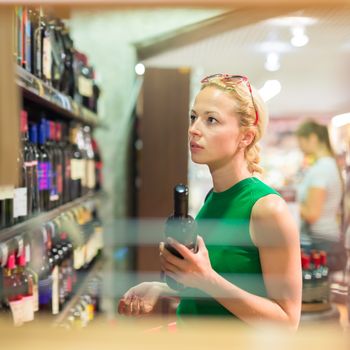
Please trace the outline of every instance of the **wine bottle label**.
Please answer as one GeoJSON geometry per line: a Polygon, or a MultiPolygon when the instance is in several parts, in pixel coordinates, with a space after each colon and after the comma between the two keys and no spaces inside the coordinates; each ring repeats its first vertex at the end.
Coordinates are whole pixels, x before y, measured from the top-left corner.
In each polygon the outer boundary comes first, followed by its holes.
{"type": "Polygon", "coordinates": [[[84,171],[84,164],[82,159],[71,159],[70,169],[71,171],[71,179],[73,180],[77,180],[82,179],[84,171]]]}
{"type": "Polygon", "coordinates": [[[43,73],[46,79],[51,80],[51,73],[52,61],[51,44],[50,37],[48,36],[43,38],[43,63],[42,61],[43,67],[43,73]]]}
{"type": "Polygon", "coordinates": [[[34,303],[33,296],[27,296],[22,298],[23,304],[23,322],[29,322],[34,320],[34,303]]]}
{"type": "Polygon", "coordinates": [[[85,187],[87,186],[87,161],[84,159],[81,160],[82,163],[81,168],[81,172],[82,186],[85,187]]]}
{"type": "Polygon", "coordinates": [[[14,186],[0,186],[0,200],[11,199],[15,198],[14,197],[14,186]]]}
{"type": "Polygon", "coordinates": [[[15,218],[23,216],[27,216],[27,188],[21,187],[23,188],[16,188],[14,192],[13,212],[13,217],[15,218]]]}
{"type": "Polygon", "coordinates": [[[80,95],[87,97],[92,97],[93,95],[93,82],[91,79],[87,79],[87,78],[81,75],[80,75],[78,79],[78,88],[80,95]]]}
{"type": "Polygon", "coordinates": [[[12,315],[14,324],[16,326],[21,326],[23,323],[23,299],[15,301],[13,301],[9,302],[12,315]]]}
{"type": "Polygon", "coordinates": [[[95,171],[95,161],[91,159],[90,159],[88,160],[87,161],[87,187],[90,189],[94,189],[96,184],[95,171]]]}
{"type": "Polygon", "coordinates": [[[73,263],[74,269],[78,270],[79,269],[81,268],[80,254],[79,250],[81,249],[78,247],[74,249],[73,258],[73,263]]]}
{"type": "Polygon", "coordinates": [[[39,298],[38,287],[37,282],[34,282],[33,285],[33,308],[34,312],[37,312],[39,309],[39,298]]]}
{"type": "Polygon", "coordinates": [[[38,176],[39,186],[39,190],[46,190],[50,189],[50,184],[49,173],[50,163],[48,162],[39,162],[38,165],[38,176]]]}
{"type": "Polygon", "coordinates": [[[59,269],[57,265],[53,268],[52,273],[52,315],[53,313],[55,315],[59,313],[59,269]]]}

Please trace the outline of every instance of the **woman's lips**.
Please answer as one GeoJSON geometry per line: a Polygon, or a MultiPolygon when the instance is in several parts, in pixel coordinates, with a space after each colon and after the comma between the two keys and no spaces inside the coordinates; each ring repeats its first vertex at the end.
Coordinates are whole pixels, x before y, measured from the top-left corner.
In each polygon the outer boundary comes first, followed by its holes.
{"type": "Polygon", "coordinates": [[[203,147],[198,144],[194,142],[191,142],[190,144],[190,148],[192,152],[197,152],[205,148],[203,148],[203,147]]]}

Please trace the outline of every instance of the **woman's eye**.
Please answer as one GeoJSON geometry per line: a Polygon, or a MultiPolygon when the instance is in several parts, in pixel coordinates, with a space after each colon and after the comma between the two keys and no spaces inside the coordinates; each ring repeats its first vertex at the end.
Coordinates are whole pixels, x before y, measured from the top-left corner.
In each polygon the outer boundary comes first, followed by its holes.
{"type": "Polygon", "coordinates": [[[216,118],[212,117],[208,117],[207,121],[208,121],[209,124],[214,124],[218,122],[216,118]]]}
{"type": "Polygon", "coordinates": [[[193,123],[196,119],[197,117],[195,115],[191,115],[190,118],[190,122],[193,123]]]}

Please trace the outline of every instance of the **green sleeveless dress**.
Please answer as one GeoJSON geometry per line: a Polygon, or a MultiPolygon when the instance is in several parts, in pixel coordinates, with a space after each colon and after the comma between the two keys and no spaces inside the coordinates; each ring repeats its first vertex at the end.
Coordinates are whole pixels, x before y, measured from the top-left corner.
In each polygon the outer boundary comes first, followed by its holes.
{"type": "MultiPolygon", "coordinates": [[[[202,236],[207,247],[212,267],[218,273],[237,286],[251,293],[261,296],[266,296],[266,291],[263,279],[258,249],[252,242],[249,230],[249,225],[252,208],[258,199],[270,194],[279,194],[274,190],[255,177],[244,179],[225,191],[219,193],[211,192],[196,218],[198,225],[198,234],[202,236]]],[[[236,317],[233,314],[211,297],[198,289],[186,288],[180,295],[180,303],[177,309],[178,320],[182,321],[185,316],[223,316],[236,317]]]]}

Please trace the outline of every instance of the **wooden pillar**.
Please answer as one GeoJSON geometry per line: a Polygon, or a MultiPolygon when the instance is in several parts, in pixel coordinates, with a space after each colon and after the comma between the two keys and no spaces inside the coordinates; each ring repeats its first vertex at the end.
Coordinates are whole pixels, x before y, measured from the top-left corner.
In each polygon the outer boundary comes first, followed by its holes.
{"type": "Polygon", "coordinates": [[[18,180],[18,173],[17,158],[19,147],[19,96],[18,89],[15,84],[15,74],[14,47],[13,39],[14,37],[14,7],[10,6],[1,6],[0,13],[0,186],[7,185],[16,185],[18,180]]]}

